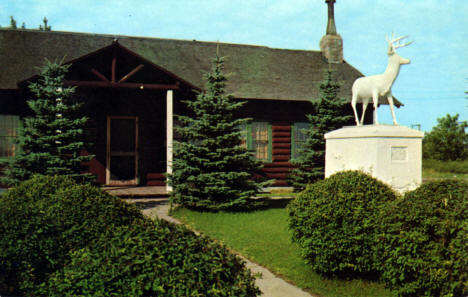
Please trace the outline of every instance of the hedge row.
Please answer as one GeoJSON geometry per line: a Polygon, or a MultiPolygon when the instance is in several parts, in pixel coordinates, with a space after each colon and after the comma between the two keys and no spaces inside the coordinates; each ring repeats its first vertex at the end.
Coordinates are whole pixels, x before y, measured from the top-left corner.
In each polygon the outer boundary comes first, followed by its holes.
{"type": "Polygon", "coordinates": [[[85,185],[78,185],[70,179],[63,177],[53,177],[37,176],[8,191],[0,198],[0,233],[4,237],[0,242],[0,293],[18,295],[22,294],[33,295],[51,272],[61,268],[70,258],[69,251],[73,249],[79,249],[98,239],[102,234],[117,227],[131,224],[144,220],[139,210],[110,196],[97,188],[85,185]]]}
{"type": "Polygon", "coordinates": [[[441,296],[450,297],[455,296],[464,297],[468,296],[468,183],[454,180],[444,180],[425,184],[413,191],[407,192],[403,198],[388,206],[386,214],[380,218],[379,244],[376,249],[382,275],[387,285],[396,291],[399,296],[441,296]]]}
{"type": "Polygon", "coordinates": [[[403,197],[395,193],[385,184],[363,173],[355,171],[348,171],[338,173],[324,180],[311,185],[296,198],[288,207],[290,217],[289,224],[293,232],[293,238],[302,248],[304,258],[318,272],[325,275],[352,277],[379,278],[399,296],[466,296],[468,292],[468,206],[468,183],[454,180],[447,180],[428,183],[413,191],[407,192],[403,197]]]}
{"type": "Polygon", "coordinates": [[[37,176],[8,191],[0,197],[0,233],[3,237],[0,243],[0,295],[38,296],[256,296],[259,292],[249,271],[241,260],[227,251],[224,247],[210,242],[207,238],[199,237],[186,229],[158,221],[152,221],[144,217],[138,209],[90,185],[79,185],[64,177],[37,176]]]}
{"type": "Polygon", "coordinates": [[[104,238],[83,249],[74,252],[70,263],[62,270],[52,275],[49,279],[48,286],[48,296],[94,296],[98,292],[102,292],[106,296],[241,296],[255,296],[260,293],[254,284],[254,279],[241,261],[225,248],[213,243],[206,238],[197,236],[192,232],[182,227],[175,226],[158,220],[154,225],[145,226],[141,225],[127,226],[117,229],[114,236],[110,238],[104,238]]]}

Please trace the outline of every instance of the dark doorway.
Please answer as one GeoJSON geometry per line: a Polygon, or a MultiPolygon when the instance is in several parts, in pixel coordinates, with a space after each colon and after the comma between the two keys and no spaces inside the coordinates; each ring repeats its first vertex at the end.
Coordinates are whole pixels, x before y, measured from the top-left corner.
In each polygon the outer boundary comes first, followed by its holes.
{"type": "Polygon", "coordinates": [[[126,116],[108,116],[107,121],[107,155],[106,178],[106,183],[109,185],[138,185],[138,117],[126,116]]]}

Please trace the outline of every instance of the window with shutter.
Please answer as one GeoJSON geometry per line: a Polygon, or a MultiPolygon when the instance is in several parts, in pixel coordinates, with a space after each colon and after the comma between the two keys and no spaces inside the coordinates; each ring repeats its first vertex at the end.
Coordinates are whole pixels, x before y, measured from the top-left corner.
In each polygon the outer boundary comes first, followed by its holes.
{"type": "Polygon", "coordinates": [[[18,135],[18,130],[20,123],[20,117],[15,115],[0,115],[0,158],[7,158],[14,157],[17,149],[17,144],[14,143],[18,135]]]}
{"type": "Polygon", "coordinates": [[[267,122],[252,122],[251,124],[245,125],[241,127],[242,131],[242,140],[241,145],[252,151],[256,159],[267,161],[271,161],[271,146],[272,142],[271,129],[271,125],[267,122]]]}

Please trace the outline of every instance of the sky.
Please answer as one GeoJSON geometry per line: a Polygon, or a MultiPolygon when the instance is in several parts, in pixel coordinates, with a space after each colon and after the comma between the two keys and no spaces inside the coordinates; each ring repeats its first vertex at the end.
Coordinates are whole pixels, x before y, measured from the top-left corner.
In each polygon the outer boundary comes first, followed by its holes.
{"type": "MultiPolygon", "coordinates": [[[[275,48],[319,50],[319,41],[325,33],[327,20],[327,6],[324,0],[142,0],[135,1],[111,0],[76,0],[70,1],[34,0],[0,0],[0,26],[8,27],[10,16],[14,16],[19,27],[24,22],[27,28],[37,28],[46,15],[53,30],[194,40],[260,45],[275,48]]],[[[397,50],[400,55],[411,60],[411,64],[402,66],[400,73],[392,89],[393,95],[406,105],[396,110],[396,116],[399,124],[411,127],[421,126],[422,131],[430,131],[437,123],[437,118],[458,113],[460,122],[468,120],[468,99],[465,93],[468,89],[468,1],[452,0],[335,0],[335,19],[337,31],[343,38],[345,60],[367,76],[384,72],[387,64],[387,43],[385,37],[393,32],[398,36],[409,35],[408,39],[415,42],[409,46],[397,50]]],[[[388,106],[381,106],[379,110],[379,122],[392,124],[392,118],[388,106]]]]}

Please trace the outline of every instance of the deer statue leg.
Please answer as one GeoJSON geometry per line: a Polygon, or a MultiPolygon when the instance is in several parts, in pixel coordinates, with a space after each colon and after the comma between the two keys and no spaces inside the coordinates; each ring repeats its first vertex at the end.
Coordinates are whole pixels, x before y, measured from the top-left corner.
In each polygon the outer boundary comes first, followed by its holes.
{"type": "Polygon", "coordinates": [[[387,97],[389,104],[392,115],[393,123],[394,125],[398,125],[394,111],[394,106],[393,97],[391,93],[387,95],[387,97]]]}
{"type": "Polygon", "coordinates": [[[367,98],[362,100],[362,113],[360,123],[360,125],[363,125],[366,111],[369,101],[369,98],[367,98]]]}
{"type": "Polygon", "coordinates": [[[373,98],[374,114],[374,119],[373,121],[374,125],[378,125],[379,124],[378,119],[378,101],[379,95],[378,97],[378,92],[374,92],[373,94],[373,98]]]}
{"type": "Polygon", "coordinates": [[[357,113],[356,107],[357,101],[357,93],[356,95],[353,91],[351,104],[352,106],[355,118],[356,124],[358,127],[359,125],[359,119],[357,113]]]}

